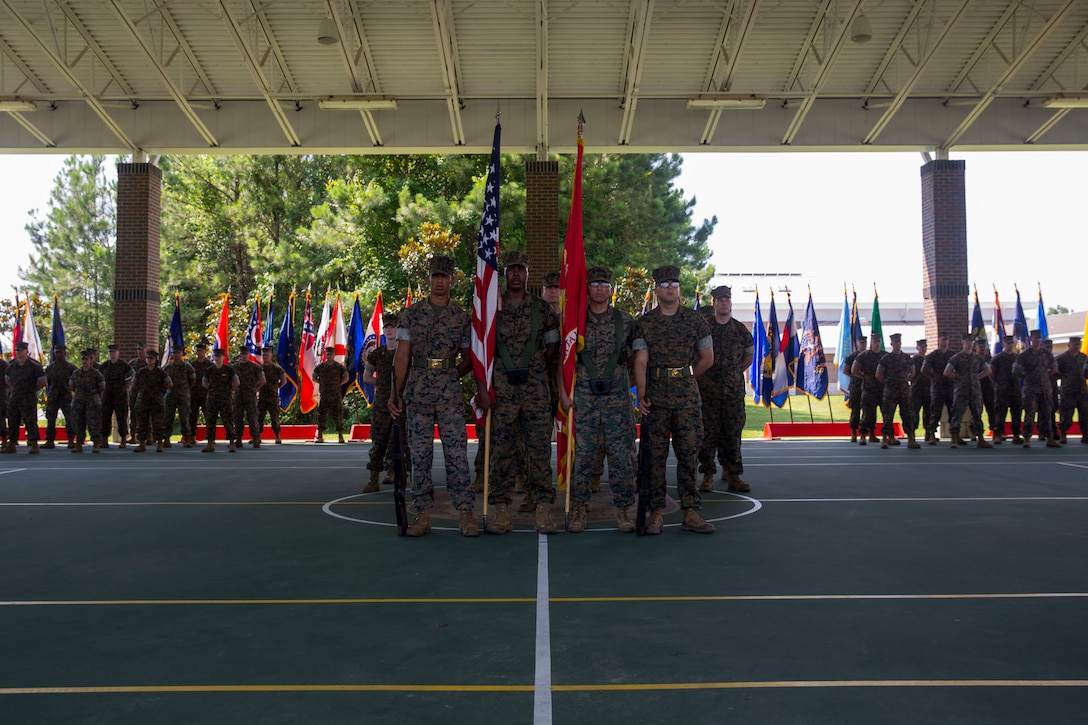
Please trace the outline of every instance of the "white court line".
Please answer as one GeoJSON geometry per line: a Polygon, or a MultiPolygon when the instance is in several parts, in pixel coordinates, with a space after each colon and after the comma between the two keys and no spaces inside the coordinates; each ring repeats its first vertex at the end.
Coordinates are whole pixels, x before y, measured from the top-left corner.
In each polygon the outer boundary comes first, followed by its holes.
{"type": "Polygon", "coordinates": [[[909,466],[930,465],[943,467],[956,466],[967,466],[976,467],[982,465],[991,465],[1004,467],[1017,465],[1032,466],[1048,463],[1077,466],[1078,464],[1065,463],[1051,460],[1010,460],[1006,458],[956,461],[924,459],[910,461],[903,460],[893,461],[887,461],[875,459],[855,462],[810,462],[750,463],[746,458],[744,467],[845,467],[858,466],[871,467],[876,464],[882,467],[895,466],[909,466]]]}
{"type": "Polygon", "coordinates": [[[550,638],[549,589],[547,536],[539,533],[538,553],[536,620],[536,641],[534,703],[534,725],[552,725],[552,694],[550,638]]]}
{"type": "Polygon", "coordinates": [[[11,469],[0,471],[0,475],[2,475],[10,473],[16,473],[18,472],[28,470],[24,468],[17,468],[15,469],[11,469]]]}
{"type": "Polygon", "coordinates": [[[1088,465],[1086,465],[1064,462],[1057,462],[1061,465],[1080,468],[1088,468],[1088,465]]]}
{"type": "Polygon", "coordinates": [[[1088,501],[1088,496],[1067,497],[1054,496],[1050,497],[897,497],[875,498],[760,498],[761,503],[800,503],[851,502],[1019,502],[1042,501],[1088,501]]]}

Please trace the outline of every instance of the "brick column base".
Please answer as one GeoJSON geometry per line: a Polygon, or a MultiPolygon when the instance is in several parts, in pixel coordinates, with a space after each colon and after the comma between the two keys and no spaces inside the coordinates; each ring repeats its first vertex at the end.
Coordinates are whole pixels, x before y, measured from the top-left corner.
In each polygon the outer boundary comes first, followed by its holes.
{"type": "Polygon", "coordinates": [[[559,161],[528,161],[526,168],[526,228],[525,232],[527,251],[530,258],[530,265],[528,285],[530,289],[539,289],[543,283],[543,276],[550,271],[558,271],[561,265],[560,246],[558,234],[559,222],[559,161]]]}
{"type": "Polygon", "coordinates": [[[117,169],[117,237],[115,261],[114,300],[114,343],[120,346],[123,359],[130,357],[137,343],[145,343],[156,350],[159,346],[160,292],[160,240],[162,171],[149,163],[119,163],[117,169]]]}
{"type": "Polygon", "coordinates": [[[921,167],[923,268],[923,294],[926,337],[930,340],[930,348],[935,350],[935,340],[938,332],[955,336],[969,330],[969,297],[965,189],[965,161],[933,160],[921,167]]]}

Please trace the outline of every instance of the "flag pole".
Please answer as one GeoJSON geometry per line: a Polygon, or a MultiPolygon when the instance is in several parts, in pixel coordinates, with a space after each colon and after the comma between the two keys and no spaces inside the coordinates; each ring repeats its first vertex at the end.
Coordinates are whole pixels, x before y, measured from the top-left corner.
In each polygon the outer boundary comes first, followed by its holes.
{"type": "MultiPolygon", "coordinates": [[[[574,454],[573,431],[573,426],[568,423],[566,432],[567,438],[567,454],[565,477],[566,486],[565,497],[564,531],[568,529],[571,503],[572,481],[571,477],[574,454]]],[[[573,405],[567,413],[567,417],[573,420],[573,405]]],[[[572,390],[571,399],[573,404],[573,390],[572,390]]]]}
{"type": "Polygon", "coordinates": [[[790,422],[792,423],[796,422],[794,420],[792,406],[792,397],[787,390],[787,402],[789,410],[790,416],[790,422]]]}
{"type": "Polygon", "coordinates": [[[487,526],[488,508],[489,480],[490,458],[491,422],[493,405],[488,408],[485,425],[484,456],[485,456],[483,474],[483,527],[486,531],[487,526]]]}
{"type": "Polygon", "coordinates": [[[806,395],[806,397],[808,404],[810,419],[810,423],[814,423],[814,418],[811,403],[811,395],[806,395]]]}
{"type": "Polygon", "coordinates": [[[832,423],[834,423],[834,417],[830,394],[827,395],[827,400],[829,408],[829,412],[830,418],[832,423]]]}

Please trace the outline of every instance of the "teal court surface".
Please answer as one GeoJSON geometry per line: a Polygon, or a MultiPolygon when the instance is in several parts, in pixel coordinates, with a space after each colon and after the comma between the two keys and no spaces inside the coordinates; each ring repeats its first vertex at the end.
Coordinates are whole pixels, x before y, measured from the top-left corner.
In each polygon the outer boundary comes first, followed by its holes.
{"type": "MultiPolygon", "coordinates": [[[[713,536],[682,533],[674,503],[663,536],[641,538],[613,530],[608,480],[594,500],[587,533],[538,536],[523,513],[514,534],[464,539],[440,489],[434,534],[418,539],[396,538],[391,488],[363,496],[367,444],[291,444],[208,455],[176,446],[160,454],[117,450],[73,455],[63,448],[28,457],[25,447],[0,461],[0,723],[1025,723],[1083,723],[1088,695],[1088,447],[1074,442],[1059,450],[998,446],[994,451],[855,447],[843,441],[745,441],[747,496],[718,491],[704,496],[703,515],[719,527],[713,536]]],[[[443,485],[441,448],[436,445],[436,483],[443,485]]]]}

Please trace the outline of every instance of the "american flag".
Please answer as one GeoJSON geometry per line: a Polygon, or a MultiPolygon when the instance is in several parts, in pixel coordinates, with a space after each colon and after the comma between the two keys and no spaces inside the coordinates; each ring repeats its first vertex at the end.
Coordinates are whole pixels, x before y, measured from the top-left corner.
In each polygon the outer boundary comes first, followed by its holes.
{"type": "Polygon", "coordinates": [[[312,411],[317,405],[313,372],[317,362],[315,346],[316,346],[316,337],[312,312],[312,298],[311,293],[307,291],[302,333],[299,377],[300,381],[300,412],[305,413],[312,411]]]}
{"type": "Polygon", "coordinates": [[[261,364],[262,360],[260,356],[256,354],[255,350],[262,344],[263,338],[261,319],[260,298],[255,296],[250,318],[245,337],[244,343],[248,351],[248,359],[253,363],[261,364]]]}
{"type": "MultiPolygon", "coordinates": [[[[501,126],[496,123],[492,150],[485,191],[483,216],[479,230],[477,264],[474,288],[471,341],[471,352],[475,377],[485,383],[487,392],[493,395],[492,380],[495,346],[495,320],[500,301],[497,264],[500,214],[499,193],[501,181],[500,156],[500,144],[501,126]]],[[[478,423],[482,423],[483,412],[477,408],[473,399],[473,407],[478,423]]]]}

